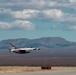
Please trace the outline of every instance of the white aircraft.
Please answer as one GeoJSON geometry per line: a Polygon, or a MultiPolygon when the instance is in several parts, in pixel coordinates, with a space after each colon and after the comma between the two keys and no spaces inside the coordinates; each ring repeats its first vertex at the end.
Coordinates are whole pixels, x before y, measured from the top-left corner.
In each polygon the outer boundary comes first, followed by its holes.
{"type": "Polygon", "coordinates": [[[34,50],[40,50],[40,48],[30,48],[32,47],[28,48],[18,48],[11,43],[9,44],[13,47],[10,49],[10,52],[16,52],[14,53],[24,54],[29,53],[34,50]]]}

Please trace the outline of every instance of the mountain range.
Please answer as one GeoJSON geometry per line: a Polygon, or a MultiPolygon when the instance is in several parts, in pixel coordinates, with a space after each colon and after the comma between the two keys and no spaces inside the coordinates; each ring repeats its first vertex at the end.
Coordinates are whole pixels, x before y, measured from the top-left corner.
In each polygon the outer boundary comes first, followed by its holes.
{"type": "Polygon", "coordinates": [[[26,65],[31,66],[29,65],[34,66],[40,66],[45,65],[52,66],[50,65],[61,66],[76,66],[76,42],[72,42],[68,41],[63,38],[57,37],[42,37],[44,38],[34,39],[29,39],[25,38],[13,39],[4,40],[0,41],[0,66],[8,66],[6,65],[11,66],[9,65],[20,66],[20,65],[23,66],[21,65],[28,66],[26,65]],[[42,49],[39,51],[32,51],[31,53],[25,54],[21,54],[11,53],[10,54],[9,49],[12,47],[8,44],[11,43],[15,45],[17,47],[38,47],[42,49]]]}
{"type": "Polygon", "coordinates": [[[56,49],[63,48],[61,49],[65,48],[70,49],[68,48],[75,49],[76,43],[76,42],[71,42],[59,37],[42,37],[44,38],[34,39],[29,39],[25,38],[13,39],[4,40],[0,41],[0,49],[8,49],[10,47],[9,44],[10,43],[11,43],[18,47],[39,47],[46,50],[47,49],[48,50],[52,49],[56,49]]]}

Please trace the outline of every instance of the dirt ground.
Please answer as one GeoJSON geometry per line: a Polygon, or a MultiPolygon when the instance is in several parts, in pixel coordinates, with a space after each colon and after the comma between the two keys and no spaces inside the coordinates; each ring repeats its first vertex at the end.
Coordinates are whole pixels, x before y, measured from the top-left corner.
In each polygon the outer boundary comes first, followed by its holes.
{"type": "MultiPolygon", "coordinates": [[[[15,67],[8,66],[10,67],[0,67],[0,74],[5,73],[16,73],[29,72],[41,71],[45,71],[47,70],[42,70],[41,67],[19,67],[13,66],[15,67]]],[[[53,68],[48,71],[54,71],[67,70],[76,70],[76,67],[51,67],[53,68]]]]}

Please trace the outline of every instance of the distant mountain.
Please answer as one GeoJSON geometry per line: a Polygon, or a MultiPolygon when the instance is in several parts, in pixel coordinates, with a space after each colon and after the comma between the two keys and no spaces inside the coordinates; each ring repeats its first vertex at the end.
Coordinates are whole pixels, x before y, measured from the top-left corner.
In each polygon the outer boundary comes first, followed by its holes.
{"type": "Polygon", "coordinates": [[[0,66],[5,66],[9,65],[8,66],[14,65],[15,66],[19,66],[21,65],[24,66],[22,65],[27,66],[27,65],[31,66],[29,65],[34,66],[43,66],[41,65],[45,66],[43,65],[53,66],[51,65],[56,66],[76,66],[76,42],[71,42],[59,37],[42,37],[44,38],[34,39],[21,38],[19,39],[12,39],[4,40],[0,41],[0,66]],[[9,43],[13,43],[15,46],[20,47],[38,47],[42,49],[39,51],[35,50],[37,51],[33,51],[30,53],[26,54],[22,54],[10,53],[8,49],[10,48],[10,47],[9,43]]]}
{"type": "Polygon", "coordinates": [[[8,49],[10,47],[9,43],[13,43],[15,46],[20,47],[40,47],[42,49],[46,49],[44,50],[48,49],[46,50],[56,49],[60,49],[58,48],[65,49],[63,48],[68,49],[75,49],[76,43],[75,42],[71,42],[59,37],[42,37],[44,38],[34,39],[29,39],[25,38],[13,39],[4,40],[0,41],[0,49],[8,49]]]}

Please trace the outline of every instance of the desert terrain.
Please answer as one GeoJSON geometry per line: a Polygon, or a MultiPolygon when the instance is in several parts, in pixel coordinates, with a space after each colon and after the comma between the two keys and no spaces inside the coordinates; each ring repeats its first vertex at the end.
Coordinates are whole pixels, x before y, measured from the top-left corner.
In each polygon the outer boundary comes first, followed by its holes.
{"type": "Polygon", "coordinates": [[[23,66],[25,67],[15,66],[11,67],[13,66],[5,67],[7,66],[3,67],[4,66],[0,67],[0,74],[8,74],[17,73],[21,73],[34,72],[43,72],[47,71],[51,72],[58,71],[56,72],[67,71],[76,71],[76,67],[52,67],[52,69],[46,70],[42,70],[41,67],[27,67],[23,66]]]}

